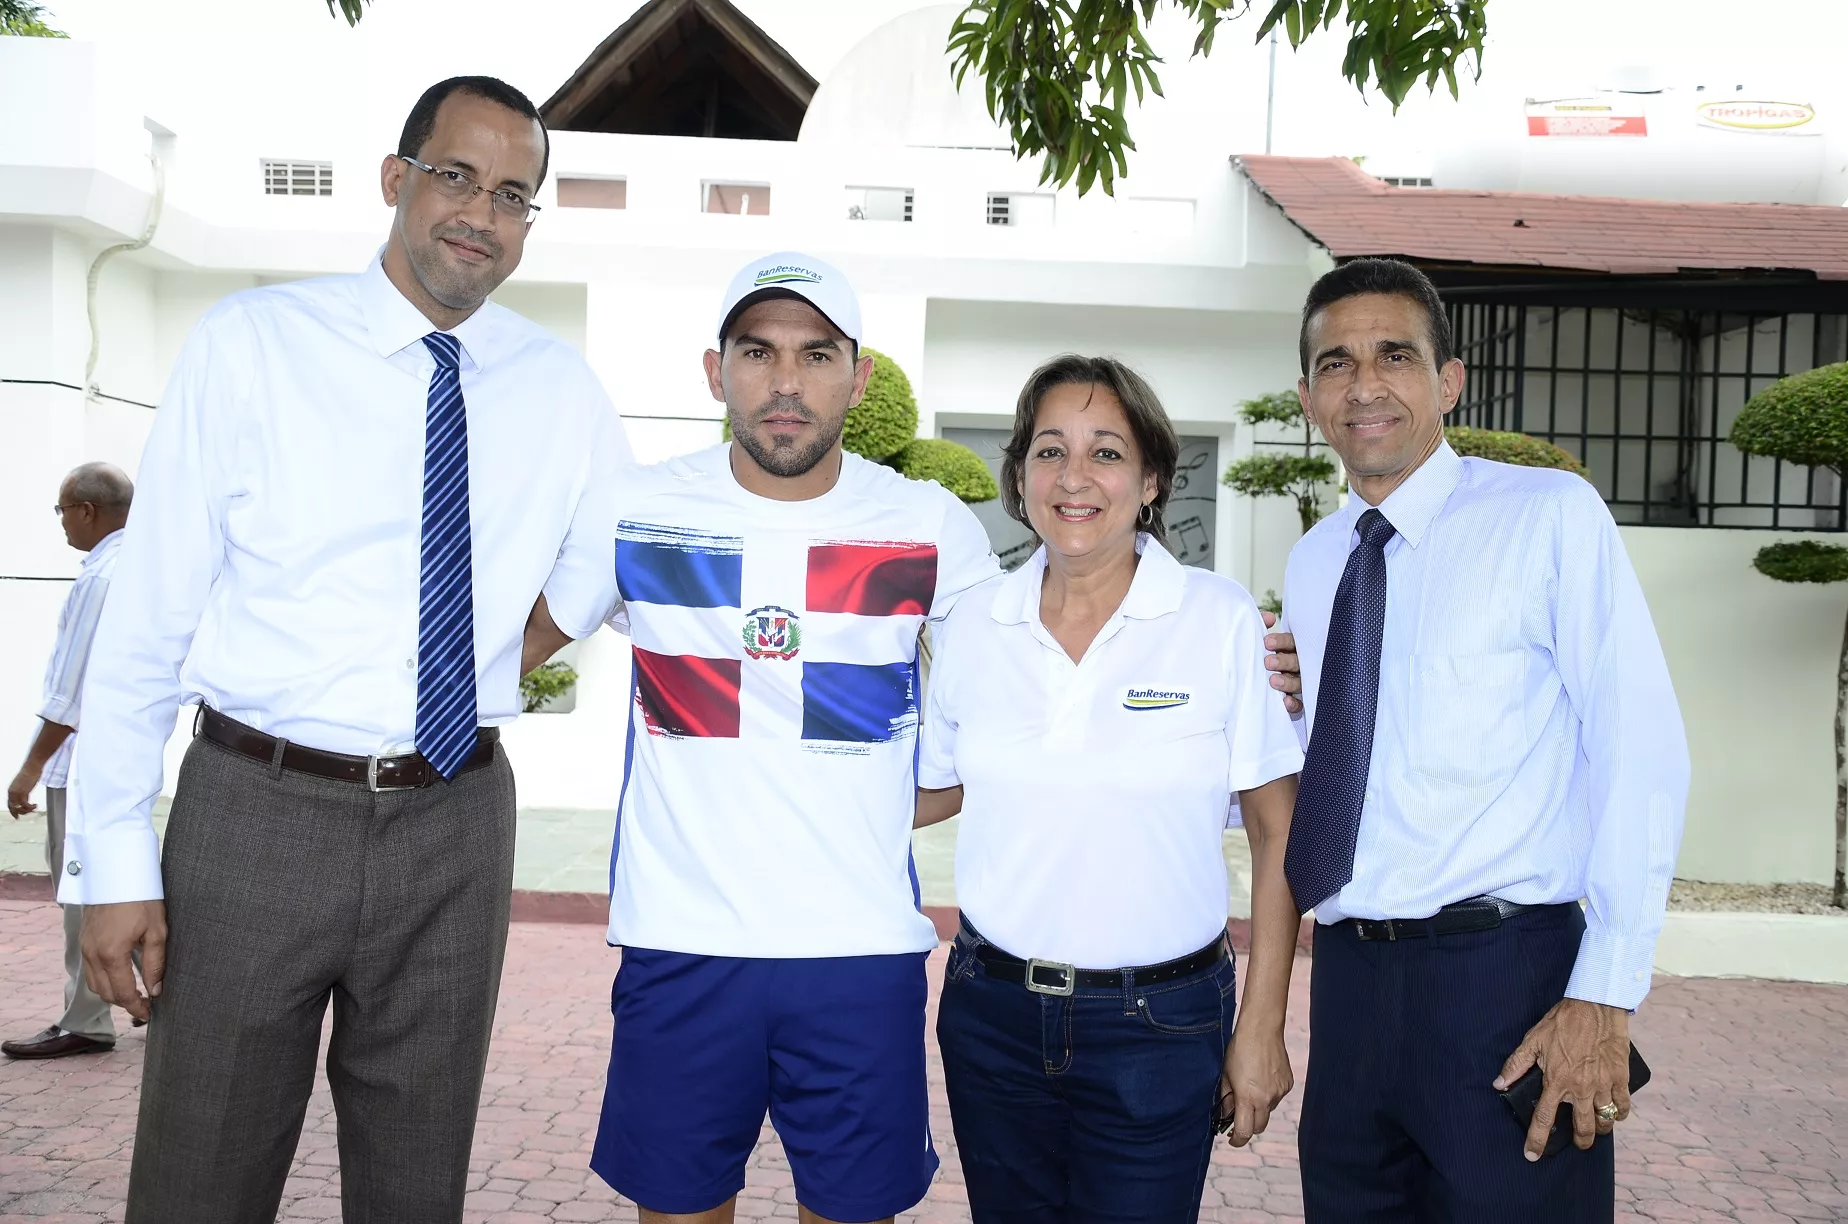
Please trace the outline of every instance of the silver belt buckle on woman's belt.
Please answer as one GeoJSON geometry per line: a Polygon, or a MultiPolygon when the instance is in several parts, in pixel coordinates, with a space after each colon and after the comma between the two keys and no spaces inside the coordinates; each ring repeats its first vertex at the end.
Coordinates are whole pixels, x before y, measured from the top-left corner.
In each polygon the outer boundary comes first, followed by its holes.
{"type": "Polygon", "coordinates": [[[1071,964],[1030,958],[1027,962],[1024,983],[1029,991],[1046,995],[1062,997],[1074,995],[1076,981],[1076,967],[1071,964]],[[1035,980],[1035,972],[1040,969],[1055,971],[1062,975],[1062,984],[1057,986],[1041,984],[1035,980]]]}

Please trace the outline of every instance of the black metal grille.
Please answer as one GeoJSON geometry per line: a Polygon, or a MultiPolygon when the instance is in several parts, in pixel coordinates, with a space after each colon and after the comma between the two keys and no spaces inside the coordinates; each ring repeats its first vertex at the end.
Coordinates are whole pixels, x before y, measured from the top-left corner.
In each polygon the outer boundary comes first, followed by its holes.
{"type": "Polygon", "coordinates": [[[1465,391],[1452,420],[1457,424],[1522,432],[1552,442],[1581,458],[1619,522],[1656,525],[1848,530],[1848,494],[1833,472],[1740,453],[1725,440],[1745,400],[1783,376],[1848,359],[1848,314],[1772,314],[1524,305],[1469,301],[1449,306],[1457,350],[1469,370],[1465,391]]]}

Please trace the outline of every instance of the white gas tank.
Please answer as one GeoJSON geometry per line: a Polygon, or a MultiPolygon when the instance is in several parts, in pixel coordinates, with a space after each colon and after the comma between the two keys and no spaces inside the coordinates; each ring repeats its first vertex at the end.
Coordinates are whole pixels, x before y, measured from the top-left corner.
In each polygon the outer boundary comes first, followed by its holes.
{"type": "Polygon", "coordinates": [[[1848,137],[1837,90],[1825,96],[1799,85],[1741,82],[1667,81],[1649,68],[1610,72],[1601,87],[1539,91],[1525,97],[1483,95],[1470,107],[1458,139],[1442,148],[1432,161],[1435,187],[1698,201],[1769,202],[1841,205],[1848,194],[1848,137]]]}

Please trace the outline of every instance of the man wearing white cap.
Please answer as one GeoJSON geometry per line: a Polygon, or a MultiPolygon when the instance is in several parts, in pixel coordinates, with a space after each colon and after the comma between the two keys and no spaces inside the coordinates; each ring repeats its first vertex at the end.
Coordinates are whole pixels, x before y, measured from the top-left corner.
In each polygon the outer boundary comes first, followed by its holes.
{"type": "Polygon", "coordinates": [[[734,278],[719,313],[718,348],[704,354],[711,393],[726,404],[733,441],[637,473],[610,497],[615,566],[601,581],[549,587],[529,626],[527,664],[610,621],[634,641],[633,698],[613,860],[609,942],[626,949],[613,991],[614,1045],[592,1168],[642,1208],[642,1219],[729,1220],[766,1110],[784,1143],[805,1220],[886,1220],[922,1199],[938,1163],[929,1138],[924,1045],[925,959],[938,937],[920,908],[909,852],[914,805],[918,630],[999,569],[981,525],[955,496],[842,450],[843,418],[862,396],[873,362],[859,353],[860,309],[840,272],[804,254],[778,253],[753,262],[734,278]]]}

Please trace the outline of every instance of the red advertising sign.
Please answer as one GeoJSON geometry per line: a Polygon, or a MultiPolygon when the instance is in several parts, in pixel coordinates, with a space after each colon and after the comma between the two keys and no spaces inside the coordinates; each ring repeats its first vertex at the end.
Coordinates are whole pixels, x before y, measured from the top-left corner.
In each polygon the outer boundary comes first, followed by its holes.
{"type": "Polygon", "coordinates": [[[1527,119],[1529,136],[1647,136],[1646,118],[1641,115],[1617,115],[1606,113],[1585,112],[1569,114],[1528,115],[1527,119]]]}

